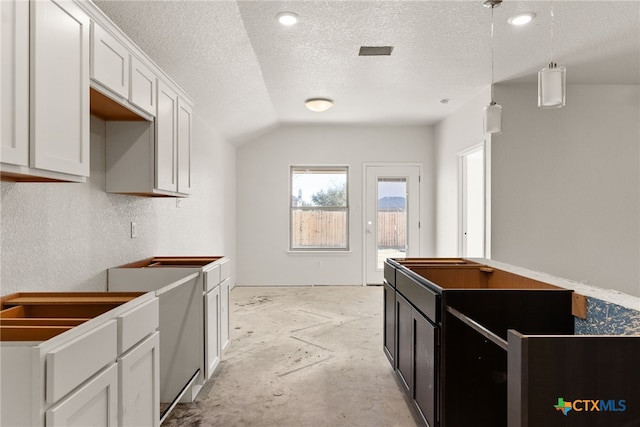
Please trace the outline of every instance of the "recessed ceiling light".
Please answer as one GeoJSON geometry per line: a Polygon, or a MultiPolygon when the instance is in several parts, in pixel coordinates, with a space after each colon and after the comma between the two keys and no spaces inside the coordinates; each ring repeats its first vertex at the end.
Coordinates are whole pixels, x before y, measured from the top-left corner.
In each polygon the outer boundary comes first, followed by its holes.
{"type": "Polygon", "coordinates": [[[448,104],[450,100],[449,98],[444,98],[440,100],[440,103],[444,104],[448,104]]]}
{"type": "Polygon", "coordinates": [[[323,112],[333,107],[334,103],[333,100],[326,98],[310,98],[305,101],[305,107],[314,112],[323,112]]]}
{"type": "Polygon", "coordinates": [[[281,12],[276,15],[276,19],[284,26],[291,26],[296,24],[299,20],[299,16],[296,14],[292,12],[281,12]]]}
{"type": "Polygon", "coordinates": [[[536,14],[532,12],[524,12],[526,13],[521,13],[508,18],[508,23],[515,26],[520,26],[525,25],[532,21],[534,17],[535,19],[536,14]]]}

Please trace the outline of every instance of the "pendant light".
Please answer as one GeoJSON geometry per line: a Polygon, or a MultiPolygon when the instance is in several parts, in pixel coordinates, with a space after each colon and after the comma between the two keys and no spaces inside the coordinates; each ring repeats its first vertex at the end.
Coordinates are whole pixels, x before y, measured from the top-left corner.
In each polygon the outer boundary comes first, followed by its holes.
{"type": "Polygon", "coordinates": [[[566,91],[566,68],[562,66],[558,66],[553,59],[554,25],[554,21],[553,2],[551,5],[551,18],[550,31],[551,35],[550,48],[550,53],[551,59],[547,67],[539,71],[538,76],[538,107],[543,109],[560,108],[565,105],[566,91]]]}
{"type": "Polygon", "coordinates": [[[485,7],[490,7],[492,12],[491,19],[491,97],[491,101],[489,105],[484,108],[484,127],[485,133],[502,133],[502,106],[497,104],[494,99],[494,10],[495,7],[501,4],[502,0],[488,0],[483,3],[485,7]]]}

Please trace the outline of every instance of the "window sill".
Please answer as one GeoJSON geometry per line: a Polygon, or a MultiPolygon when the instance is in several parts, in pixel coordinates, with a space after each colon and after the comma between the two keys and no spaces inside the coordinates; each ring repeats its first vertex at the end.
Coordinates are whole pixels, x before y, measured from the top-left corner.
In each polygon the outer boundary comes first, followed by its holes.
{"type": "Polygon", "coordinates": [[[349,250],[301,250],[297,251],[288,250],[285,252],[289,255],[346,255],[351,255],[353,251],[349,250]]]}

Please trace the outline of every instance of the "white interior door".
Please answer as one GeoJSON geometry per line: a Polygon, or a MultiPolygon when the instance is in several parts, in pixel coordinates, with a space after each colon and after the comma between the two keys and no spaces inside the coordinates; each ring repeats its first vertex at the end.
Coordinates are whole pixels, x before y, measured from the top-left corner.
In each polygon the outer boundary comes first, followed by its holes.
{"type": "Polygon", "coordinates": [[[485,257],[485,167],[484,145],[480,144],[459,153],[460,175],[460,255],[464,257],[476,257],[481,258],[485,257]]]}
{"type": "Polygon", "coordinates": [[[383,280],[383,267],[385,258],[402,258],[419,256],[420,240],[420,165],[404,166],[365,166],[366,183],[365,200],[365,279],[367,284],[381,284],[383,280]]]}

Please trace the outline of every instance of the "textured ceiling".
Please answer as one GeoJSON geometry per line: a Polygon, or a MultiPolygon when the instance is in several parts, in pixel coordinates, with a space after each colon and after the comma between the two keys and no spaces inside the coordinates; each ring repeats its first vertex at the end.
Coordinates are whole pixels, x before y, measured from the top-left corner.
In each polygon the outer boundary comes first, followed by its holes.
{"type": "MultiPolygon", "coordinates": [[[[491,10],[484,7],[481,0],[467,1],[138,1],[112,0],[95,2],[125,32],[196,101],[198,115],[215,126],[225,138],[240,144],[282,123],[435,123],[487,87],[491,78],[490,49],[491,10]],[[308,97],[328,97],[335,100],[335,108],[320,114],[306,110],[302,102],[308,97]],[[359,57],[359,46],[394,45],[393,55],[380,57],[359,57]],[[300,22],[292,27],[281,27],[273,17],[280,11],[293,11],[301,17],[300,22]],[[438,102],[444,98],[451,99],[447,105],[438,102]]],[[[640,84],[640,1],[570,1],[554,0],[553,51],[556,62],[567,67],[568,84],[640,84]]],[[[551,59],[551,2],[506,0],[495,11],[495,81],[535,81],[536,72],[551,59]],[[507,25],[507,18],[521,11],[534,11],[538,16],[525,28],[507,25]]]]}

